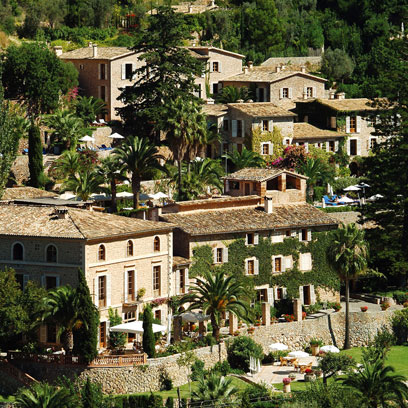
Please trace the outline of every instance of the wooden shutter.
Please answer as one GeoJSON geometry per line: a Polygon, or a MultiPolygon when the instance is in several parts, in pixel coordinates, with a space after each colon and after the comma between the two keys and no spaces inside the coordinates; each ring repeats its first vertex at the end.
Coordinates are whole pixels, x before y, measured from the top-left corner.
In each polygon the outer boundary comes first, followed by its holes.
{"type": "Polygon", "coordinates": [[[303,91],[304,95],[307,95],[307,87],[305,86],[303,91]]]}
{"type": "Polygon", "coordinates": [[[232,137],[237,137],[237,120],[232,120],[231,123],[232,133],[232,137]]]}
{"type": "Polygon", "coordinates": [[[185,277],[185,291],[187,294],[189,287],[189,271],[186,267],[186,269],[184,269],[185,277]]]}
{"type": "Polygon", "coordinates": [[[272,288],[268,288],[267,291],[267,301],[268,303],[273,305],[274,303],[274,289],[272,288]]]}
{"type": "Polygon", "coordinates": [[[25,289],[27,284],[28,284],[29,279],[29,275],[25,274],[24,276],[23,274],[23,290],[25,289]]]}
{"type": "Polygon", "coordinates": [[[301,301],[301,304],[304,304],[304,295],[303,286],[299,286],[299,297],[301,301]]]}
{"type": "Polygon", "coordinates": [[[286,270],[286,258],[283,256],[281,256],[281,272],[285,272],[286,270]]]}
{"type": "Polygon", "coordinates": [[[216,247],[213,251],[213,263],[216,264],[217,262],[217,249],[216,247]]]}
{"type": "Polygon", "coordinates": [[[280,88],[279,91],[279,98],[282,99],[283,99],[283,88],[280,88]]]}
{"type": "Polygon", "coordinates": [[[43,275],[41,277],[41,285],[44,289],[46,285],[46,277],[47,276],[43,275]]]}
{"type": "Polygon", "coordinates": [[[106,297],[107,303],[106,301],[106,306],[110,306],[111,304],[111,277],[110,275],[106,275],[106,297]]]}
{"type": "Polygon", "coordinates": [[[177,295],[181,294],[180,293],[180,276],[181,270],[177,269],[176,268],[175,275],[175,289],[174,293],[177,295]]]}
{"type": "Polygon", "coordinates": [[[260,260],[256,259],[254,261],[254,273],[255,275],[259,275],[259,261],[260,260]]]}
{"type": "Polygon", "coordinates": [[[260,94],[259,88],[256,88],[256,101],[259,102],[259,92],[260,94]]]}
{"type": "Polygon", "coordinates": [[[125,270],[124,275],[124,300],[126,304],[128,301],[128,272],[129,271],[125,270]]]}
{"type": "Polygon", "coordinates": [[[282,298],[285,299],[287,298],[287,288],[282,288],[282,298]]]}
{"type": "Polygon", "coordinates": [[[350,155],[350,147],[351,141],[349,140],[346,141],[347,151],[347,155],[350,155]]]}
{"type": "Polygon", "coordinates": [[[292,230],[291,234],[293,238],[294,236],[294,239],[297,235],[297,231],[296,230],[292,230]]]}
{"type": "Polygon", "coordinates": [[[312,97],[316,97],[317,96],[316,87],[312,87],[312,97]]]}
{"type": "Polygon", "coordinates": [[[312,233],[311,229],[308,229],[307,232],[307,240],[310,241],[311,241],[312,237],[312,233]]]}
{"type": "Polygon", "coordinates": [[[241,135],[239,136],[244,137],[245,135],[245,121],[243,120],[241,120],[241,135]]]}
{"type": "Polygon", "coordinates": [[[209,72],[213,72],[213,61],[210,61],[209,64],[209,72]]]}
{"type": "Polygon", "coordinates": [[[60,276],[56,276],[56,286],[57,288],[60,287],[60,276]]]}
{"type": "Polygon", "coordinates": [[[272,142],[268,142],[269,146],[269,155],[273,155],[273,144],[272,142]]]}
{"type": "Polygon", "coordinates": [[[99,301],[98,282],[99,277],[97,275],[94,279],[94,302],[97,308],[98,306],[99,308],[99,301]]]}
{"type": "Polygon", "coordinates": [[[309,151],[309,143],[307,142],[304,143],[305,151],[307,154],[309,151]]]}
{"type": "Polygon", "coordinates": [[[137,74],[135,72],[136,68],[136,64],[134,63],[132,63],[132,80],[136,80],[137,76],[137,74]]]}
{"type": "Polygon", "coordinates": [[[252,124],[252,129],[255,130],[260,127],[260,122],[259,122],[256,120],[254,120],[252,124]]]}
{"type": "Polygon", "coordinates": [[[357,140],[357,155],[360,156],[361,154],[361,140],[359,137],[357,140]]]}
{"type": "Polygon", "coordinates": [[[41,344],[42,343],[46,343],[47,339],[47,328],[45,324],[41,324],[39,330],[39,335],[41,344]]]}
{"type": "Polygon", "coordinates": [[[226,263],[228,262],[228,248],[224,248],[223,251],[223,262],[226,263]]]}
{"type": "Polygon", "coordinates": [[[126,64],[122,63],[124,64],[121,64],[121,78],[122,80],[126,79],[126,64]]]}
{"type": "Polygon", "coordinates": [[[269,120],[268,124],[268,128],[269,132],[272,132],[273,130],[273,120],[269,120]]]}
{"type": "Polygon", "coordinates": [[[254,245],[258,245],[259,243],[259,235],[258,233],[254,233],[254,245]]]}
{"type": "Polygon", "coordinates": [[[288,87],[289,93],[289,99],[292,99],[292,94],[293,94],[291,86],[289,89],[288,87]]]}
{"type": "Polygon", "coordinates": [[[337,139],[335,142],[335,151],[336,153],[339,149],[339,142],[337,139]]]}
{"type": "Polygon", "coordinates": [[[218,61],[218,68],[219,66],[218,70],[220,70],[217,72],[221,73],[222,71],[222,65],[221,61],[218,61]]]}
{"type": "Polygon", "coordinates": [[[346,133],[350,133],[350,116],[347,116],[346,119],[346,133]]]}
{"type": "Polygon", "coordinates": [[[361,132],[361,116],[356,116],[356,132],[359,133],[361,132]]]}
{"type": "Polygon", "coordinates": [[[245,272],[247,276],[248,273],[248,260],[245,260],[245,272]]]}
{"type": "Polygon", "coordinates": [[[101,65],[103,64],[98,64],[98,80],[102,79],[101,78],[101,65]]]}
{"type": "Polygon", "coordinates": [[[316,295],[314,287],[314,285],[309,285],[310,287],[310,298],[311,304],[315,304],[316,302],[316,295]]]}
{"type": "Polygon", "coordinates": [[[293,263],[292,256],[291,257],[290,255],[285,257],[285,270],[287,269],[291,269],[293,267],[293,263]]]}

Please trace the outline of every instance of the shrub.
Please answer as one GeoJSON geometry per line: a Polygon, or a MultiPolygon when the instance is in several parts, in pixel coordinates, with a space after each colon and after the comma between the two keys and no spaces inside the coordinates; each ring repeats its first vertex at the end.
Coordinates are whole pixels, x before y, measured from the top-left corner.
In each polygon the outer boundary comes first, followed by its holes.
{"type": "Polygon", "coordinates": [[[143,314],[143,331],[144,329],[142,341],[143,347],[144,352],[147,353],[148,357],[153,358],[155,357],[155,339],[152,327],[153,322],[153,318],[152,309],[150,305],[146,305],[143,314]]]}
{"type": "Polygon", "coordinates": [[[160,375],[160,390],[163,391],[168,391],[172,389],[173,388],[173,384],[171,379],[168,374],[167,371],[164,370],[160,375]]]}
{"type": "Polygon", "coordinates": [[[393,332],[395,336],[397,345],[401,345],[407,342],[408,336],[408,309],[402,309],[404,310],[396,311],[393,315],[391,321],[393,332]]]}
{"type": "MultiPolygon", "coordinates": [[[[125,346],[125,345],[127,341],[127,337],[125,333],[117,332],[110,332],[108,337],[109,347],[111,349],[119,349],[125,346]]],[[[118,325],[122,323],[122,319],[118,314],[118,312],[116,308],[114,312],[112,308],[109,308],[108,311],[110,326],[111,327],[118,325]]]]}
{"type": "Polygon", "coordinates": [[[318,368],[322,370],[324,376],[323,378],[323,382],[326,383],[328,378],[334,376],[339,372],[342,371],[344,372],[356,366],[354,360],[351,356],[344,354],[328,353],[319,361],[318,368]]]}
{"type": "Polygon", "coordinates": [[[173,397],[168,397],[166,401],[166,403],[165,407],[168,408],[174,408],[174,401],[173,397]]]}
{"type": "Polygon", "coordinates": [[[406,302],[408,302],[408,292],[396,291],[393,295],[394,300],[399,304],[403,304],[406,302]]]}
{"type": "Polygon", "coordinates": [[[228,345],[227,350],[228,357],[228,361],[231,367],[240,369],[246,372],[249,370],[250,355],[261,360],[263,355],[262,347],[258,344],[251,338],[247,336],[242,336],[234,339],[232,343],[228,345]]]}
{"type": "Polygon", "coordinates": [[[321,339],[312,338],[309,343],[312,346],[323,346],[323,343],[321,339]]]}
{"type": "Polygon", "coordinates": [[[262,361],[263,364],[267,364],[275,362],[279,362],[281,357],[284,357],[288,355],[288,351],[274,351],[264,355],[264,357],[262,361]]]}
{"type": "Polygon", "coordinates": [[[225,376],[231,372],[231,367],[228,361],[226,360],[225,360],[222,362],[219,361],[213,366],[212,371],[214,371],[219,373],[223,376],[225,376]]]}
{"type": "Polygon", "coordinates": [[[204,368],[205,362],[199,359],[198,359],[192,364],[191,369],[191,379],[192,381],[196,381],[203,377],[204,377],[205,372],[204,368]]]}

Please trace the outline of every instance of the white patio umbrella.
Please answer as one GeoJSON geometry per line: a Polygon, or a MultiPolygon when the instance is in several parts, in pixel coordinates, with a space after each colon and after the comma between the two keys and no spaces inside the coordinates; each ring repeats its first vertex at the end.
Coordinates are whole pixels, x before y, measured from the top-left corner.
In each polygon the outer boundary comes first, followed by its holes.
{"type": "Polygon", "coordinates": [[[353,200],[346,196],[345,196],[340,199],[339,197],[339,202],[342,203],[351,203],[355,201],[356,200],[353,200]]]}
{"type": "Polygon", "coordinates": [[[182,313],[178,316],[181,316],[182,320],[188,322],[199,322],[206,321],[210,319],[210,317],[209,315],[205,315],[201,313],[197,312],[186,312],[182,313]]]}
{"type": "Polygon", "coordinates": [[[347,187],[342,190],[346,191],[360,191],[361,189],[355,185],[353,185],[348,187],[347,187]]]}
{"type": "Polygon", "coordinates": [[[118,133],[114,133],[110,135],[107,137],[114,139],[124,139],[124,136],[123,136],[118,133]]]}
{"type": "Polygon", "coordinates": [[[58,199],[67,200],[74,200],[76,197],[76,195],[71,192],[66,192],[62,194],[57,197],[58,199]]]}
{"type": "MultiPolygon", "coordinates": [[[[143,322],[141,321],[131,321],[133,322],[124,323],[114,326],[110,328],[110,331],[115,332],[132,333],[139,334],[143,333],[143,322]]],[[[161,332],[165,332],[167,330],[166,326],[156,324],[152,324],[153,333],[161,332]]]]}
{"type": "Polygon", "coordinates": [[[269,345],[269,349],[272,351],[283,351],[288,349],[288,346],[282,343],[274,343],[269,345]]]}
{"type": "Polygon", "coordinates": [[[309,354],[305,352],[301,351],[293,351],[288,354],[289,357],[300,358],[305,357],[309,357],[309,354]]]}
{"type": "Polygon", "coordinates": [[[94,142],[95,140],[96,139],[88,135],[85,136],[79,139],[79,141],[86,142],[94,142]]]}
{"type": "Polygon", "coordinates": [[[373,202],[379,199],[384,197],[384,196],[380,194],[376,194],[372,196],[367,199],[366,201],[371,202],[373,202]]]}
{"type": "Polygon", "coordinates": [[[329,352],[334,353],[338,353],[341,351],[338,348],[332,345],[326,345],[322,347],[321,346],[320,351],[326,352],[325,353],[329,352]]]}
{"type": "Polygon", "coordinates": [[[168,195],[164,194],[166,193],[159,192],[155,194],[148,194],[148,196],[152,199],[156,200],[166,198],[168,198],[168,195]]]}
{"type": "Polygon", "coordinates": [[[356,186],[363,189],[368,188],[371,186],[363,182],[362,182],[357,185],[356,186]]]}
{"type": "Polygon", "coordinates": [[[133,197],[133,193],[127,192],[128,191],[124,191],[116,194],[117,198],[128,198],[133,197]]]}

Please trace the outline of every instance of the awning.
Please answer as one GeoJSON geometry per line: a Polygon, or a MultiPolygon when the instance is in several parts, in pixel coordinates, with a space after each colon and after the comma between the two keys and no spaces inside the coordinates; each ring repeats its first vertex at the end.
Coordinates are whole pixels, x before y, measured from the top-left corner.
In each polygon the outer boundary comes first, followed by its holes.
{"type": "MultiPolygon", "coordinates": [[[[143,333],[143,322],[141,321],[132,321],[134,322],[122,323],[122,324],[111,327],[109,330],[114,332],[133,333],[139,334],[143,333]]],[[[152,324],[153,332],[154,333],[160,332],[164,332],[167,330],[166,326],[156,324],[152,324]]]]}

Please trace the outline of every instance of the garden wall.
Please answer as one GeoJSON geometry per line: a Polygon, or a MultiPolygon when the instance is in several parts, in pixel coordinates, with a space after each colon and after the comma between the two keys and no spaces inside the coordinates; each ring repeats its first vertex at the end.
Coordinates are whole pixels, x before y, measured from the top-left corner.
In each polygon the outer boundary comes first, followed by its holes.
{"type": "MultiPolygon", "coordinates": [[[[117,394],[156,391],[160,389],[164,377],[171,378],[174,387],[187,383],[187,372],[185,368],[180,368],[177,363],[178,355],[148,360],[148,364],[144,366],[105,368],[92,368],[23,362],[15,362],[20,369],[28,373],[38,380],[54,381],[58,376],[65,375],[72,377],[76,375],[82,378],[90,377],[91,380],[101,382],[104,392],[117,394]]],[[[325,344],[334,344],[341,348],[344,341],[344,311],[313,319],[309,319],[299,322],[274,324],[268,327],[258,327],[252,336],[257,343],[261,344],[265,352],[269,352],[268,346],[272,343],[281,342],[288,345],[290,349],[302,349],[313,337],[322,339],[325,344]]],[[[389,319],[392,314],[391,310],[383,312],[351,313],[350,327],[351,341],[351,346],[359,346],[366,345],[369,339],[373,337],[382,326],[389,324],[389,319]]],[[[212,367],[219,359],[224,360],[226,356],[226,348],[224,342],[220,346],[206,347],[194,351],[198,358],[204,361],[206,368],[212,367]]],[[[247,329],[242,329],[240,333],[245,334],[247,329]]]]}

